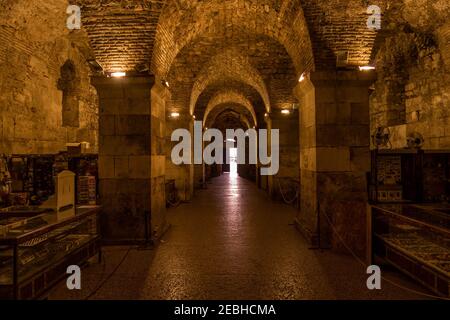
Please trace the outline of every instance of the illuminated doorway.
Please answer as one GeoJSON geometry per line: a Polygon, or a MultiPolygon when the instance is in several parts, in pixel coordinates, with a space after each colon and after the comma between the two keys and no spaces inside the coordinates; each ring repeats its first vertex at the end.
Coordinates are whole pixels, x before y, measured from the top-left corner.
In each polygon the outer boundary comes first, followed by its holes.
{"type": "Polygon", "coordinates": [[[230,148],[230,153],[229,151],[230,159],[229,157],[230,171],[230,176],[235,177],[239,176],[238,175],[238,171],[237,156],[237,148],[230,148]]]}

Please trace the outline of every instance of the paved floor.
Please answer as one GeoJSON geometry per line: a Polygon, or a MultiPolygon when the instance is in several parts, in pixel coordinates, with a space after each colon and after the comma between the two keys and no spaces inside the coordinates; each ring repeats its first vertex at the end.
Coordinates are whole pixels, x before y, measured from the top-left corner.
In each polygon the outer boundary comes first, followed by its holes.
{"type": "MultiPolygon", "coordinates": [[[[366,286],[365,268],[352,258],[327,251],[311,250],[292,224],[296,209],[268,199],[265,193],[257,189],[255,185],[241,178],[233,178],[226,175],[215,179],[208,189],[199,191],[192,202],[169,210],[168,217],[172,227],[156,250],[143,250],[122,247],[106,248],[102,265],[94,264],[82,271],[82,291],[68,291],[63,283],[51,294],[50,299],[84,299],[94,292],[90,299],[416,299],[424,297],[384,282],[381,291],[369,291],[366,286]],[[97,292],[98,285],[108,278],[97,292]],[[124,263],[117,267],[125,257],[124,263]]],[[[382,270],[385,277],[414,290],[424,290],[393,270],[382,270]]]]}

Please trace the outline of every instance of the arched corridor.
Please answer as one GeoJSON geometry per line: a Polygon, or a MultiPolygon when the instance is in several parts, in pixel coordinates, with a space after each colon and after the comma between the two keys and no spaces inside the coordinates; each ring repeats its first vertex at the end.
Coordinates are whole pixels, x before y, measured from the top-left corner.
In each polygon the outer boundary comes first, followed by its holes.
{"type": "MultiPolygon", "coordinates": [[[[335,254],[327,250],[314,250],[299,236],[292,223],[296,213],[294,208],[272,201],[252,183],[240,177],[232,178],[226,174],[215,179],[188,204],[169,210],[168,218],[172,226],[165,236],[156,251],[132,249],[124,263],[91,299],[133,299],[246,300],[276,300],[280,299],[295,300],[318,299],[423,299],[424,297],[406,290],[425,292],[421,288],[392,270],[387,270],[385,277],[406,288],[399,288],[388,283],[383,283],[383,290],[379,292],[367,291],[365,267],[350,256],[335,254]]],[[[96,265],[88,268],[84,274],[88,281],[81,292],[69,293],[63,284],[52,294],[51,299],[83,298],[92,293],[98,284],[110,274],[111,270],[117,266],[127,249],[120,247],[105,251],[106,266],[96,265]]]]}
{"type": "Polygon", "coordinates": [[[450,1],[437,0],[343,0],[2,0],[0,4],[0,225],[0,299],[74,298],[111,299],[416,299],[450,297],[450,15],[450,1]],[[70,289],[65,281],[67,268],[77,267],[83,275],[82,289],[70,289]]]}

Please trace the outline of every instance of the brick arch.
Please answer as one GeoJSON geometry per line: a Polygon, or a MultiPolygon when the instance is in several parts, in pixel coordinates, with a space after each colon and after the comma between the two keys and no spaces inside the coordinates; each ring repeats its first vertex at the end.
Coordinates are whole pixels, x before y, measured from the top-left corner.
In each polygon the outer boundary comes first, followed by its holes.
{"type": "Polygon", "coordinates": [[[214,109],[218,108],[221,106],[231,104],[236,104],[240,106],[249,112],[251,116],[252,122],[257,127],[257,117],[254,109],[250,101],[240,92],[232,90],[228,90],[226,91],[218,92],[210,101],[207,107],[205,112],[203,122],[204,120],[204,125],[207,124],[208,117],[214,109]]]}
{"type": "MultiPolygon", "coordinates": [[[[335,55],[337,51],[348,51],[350,65],[366,64],[369,60],[377,33],[367,28],[367,8],[372,3],[366,0],[226,0],[101,0],[74,0],[73,4],[82,5],[83,28],[87,31],[96,58],[106,71],[143,69],[148,65],[153,73],[164,78],[168,75],[171,65],[180,51],[201,35],[213,34],[225,37],[230,34],[248,33],[268,36],[279,42],[286,50],[294,63],[297,75],[307,69],[335,67],[335,55]]],[[[442,14],[437,16],[439,21],[445,21],[445,10],[431,10],[433,1],[427,0],[379,0],[374,3],[386,9],[386,4],[401,3],[410,8],[404,17],[415,16],[416,12],[431,12],[433,18],[435,11],[442,14]],[[417,9],[416,1],[421,5],[417,9]]]]}
{"type": "Polygon", "coordinates": [[[183,2],[179,0],[169,0],[159,19],[151,65],[151,69],[153,73],[163,78],[167,77],[173,62],[182,49],[197,38],[206,34],[223,37],[232,36],[238,36],[242,33],[264,35],[278,41],[285,49],[291,58],[298,76],[307,69],[313,69],[314,63],[312,48],[307,25],[303,15],[303,11],[298,0],[285,0],[284,12],[278,4],[280,0],[267,0],[261,3],[249,0],[233,1],[214,0],[206,1],[195,1],[183,2]],[[285,13],[289,9],[289,14],[285,13]]]}
{"type": "Polygon", "coordinates": [[[219,105],[215,110],[214,114],[209,116],[210,120],[206,123],[208,128],[215,128],[221,130],[225,134],[226,129],[239,129],[237,128],[248,129],[253,127],[249,119],[249,115],[245,114],[246,110],[244,107],[238,104],[225,104],[223,105],[219,105]],[[230,124],[227,120],[231,119],[229,118],[233,119],[234,126],[230,126],[230,124]]]}
{"type": "Polygon", "coordinates": [[[208,105],[214,96],[220,92],[231,90],[240,93],[247,98],[253,107],[258,118],[259,119],[266,111],[262,97],[260,95],[256,89],[247,83],[240,81],[240,80],[228,77],[222,77],[218,76],[216,80],[209,82],[207,87],[203,91],[198,98],[195,110],[195,115],[201,119],[203,119],[206,110],[208,105]]]}
{"type": "Polygon", "coordinates": [[[270,111],[271,106],[268,92],[263,79],[259,72],[252,66],[248,60],[248,58],[241,54],[235,49],[230,49],[212,58],[208,64],[204,66],[193,85],[190,98],[190,106],[189,110],[193,114],[195,110],[199,97],[209,85],[222,79],[227,78],[232,78],[247,84],[254,88],[260,95],[265,105],[266,110],[270,111]]]}

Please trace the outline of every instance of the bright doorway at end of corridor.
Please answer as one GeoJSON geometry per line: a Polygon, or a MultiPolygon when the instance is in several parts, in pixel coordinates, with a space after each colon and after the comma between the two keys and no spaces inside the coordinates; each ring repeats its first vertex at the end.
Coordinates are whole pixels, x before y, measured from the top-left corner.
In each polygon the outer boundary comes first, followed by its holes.
{"type": "Polygon", "coordinates": [[[230,148],[229,153],[230,157],[229,161],[230,167],[230,176],[232,177],[236,177],[238,176],[238,172],[237,153],[237,148],[230,148]]]}

